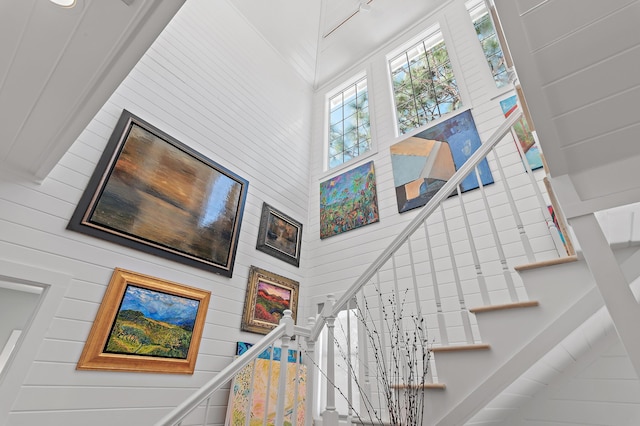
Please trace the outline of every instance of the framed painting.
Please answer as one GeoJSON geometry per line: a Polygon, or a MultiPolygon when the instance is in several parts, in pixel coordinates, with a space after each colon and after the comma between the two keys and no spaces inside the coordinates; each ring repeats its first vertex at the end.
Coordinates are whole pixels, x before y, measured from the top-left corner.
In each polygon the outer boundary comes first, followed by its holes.
{"type": "MultiPolygon", "coordinates": [[[[467,110],[426,130],[395,144],[390,147],[394,182],[398,209],[399,213],[424,206],[480,146],[481,142],[471,111],[467,110]]],[[[484,159],[477,165],[483,186],[493,183],[493,178],[487,161],[484,159]]],[[[462,192],[478,188],[478,183],[475,173],[471,173],[462,181],[461,188],[462,192]]]]}
{"type": "Polygon", "coordinates": [[[299,266],[302,234],[302,224],[269,205],[267,203],[263,203],[261,218],[256,249],[262,251],[288,263],[299,266]]]}
{"type": "Polygon", "coordinates": [[[250,267],[248,283],[241,326],[241,330],[263,334],[267,334],[278,325],[285,309],[292,310],[292,318],[296,321],[299,286],[298,282],[254,266],[250,267]]]}
{"type": "MultiPolygon", "coordinates": [[[[539,148],[530,129],[527,121],[523,115],[513,126],[517,139],[516,143],[519,143],[531,169],[534,170],[543,167],[543,162],[539,148]]],[[[517,100],[517,96],[514,95],[499,102],[505,118],[509,116],[518,107],[517,100]]]]}
{"type": "Polygon", "coordinates": [[[125,110],[122,114],[92,177],[69,223],[67,228],[127,246],[169,259],[231,277],[248,185],[247,181],[125,110]]]}
{"type": "MultiPolygon", "coordinates": [[[[225,425],[274,425],[275,419],[278,394],[278,382],[282,352],[281,348],[273,347],[273,354],[270,348],[262,352],[254,361],[243,368],[233,379],[230,389],[225,425]]],[[[285,413],[284,424],[303,426],[305,422],[305,403],[307,379],[307,370],[301,359],[300,353],[294,350],[288,350],[285,395],[285,413]]],[[[241,355],[253,345],[238,341],[236,355],[241,355]]]]}
{"type": "Polygon", "coordinates": [[[320,238],[322,239],[374,223],[379,221],[379,216],[375,173],[373,160],[330,179],[320,184],[320,238]]]}
{"type": "Polygon", "coordinates": [[[102,370],[193,374],[195,365],[210,298],[210,292],[134,272],[116,268],[108,286],[77,365],[77,370],[102,370]]]}

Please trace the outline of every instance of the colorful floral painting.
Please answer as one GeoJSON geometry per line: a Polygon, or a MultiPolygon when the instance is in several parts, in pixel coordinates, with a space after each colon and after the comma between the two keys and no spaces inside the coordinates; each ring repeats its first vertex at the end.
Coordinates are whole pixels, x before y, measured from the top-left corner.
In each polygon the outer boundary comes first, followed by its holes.
{"type": "MultiPolygon", "coordinates": [[[[521,117],[514,126],[515,131],[521,146],[530,166],[531,170],[539,169],[543,166],[542,160],[539,148],[531,132],[528,124],[525,118],[521,117]]],[[[500,102],[501,108],[506,118],[518,107],[516,94],[500,102]]]]}
{"type": "MultiPolygon", "coordinates": [[[[230,391],[229,403],[225,425],[230,426],[245,426],[249,415],[249,425],[274,425],[278,390],[278,379],[280,370],[281,348],[274,348],[273,359],[270,350],[265,350],[254,362],[249,364],[238,373],[233,380],[230,391]],[[269,393],[267,397],[267,389],[269,389],[269,393]]],[[[298,352],[289,349],[287,364],[287,377],[285,395],[284,418],[284,425],[288,426],[297,425],[304,425],[305,411],[306,379],[306,366],[302,364],[298,352]]],[[[247,343],[237,342],[237,355],[241,355],[253,345],[247,343]]]]}
{"type": "MultiPolygon", "coordinates": [[[[425,205],[482,144],[470,111],[465,111],[445,121],[391,146],[391,158],[398,209],[400,213],[425,205]]],[[[493,178],[486,159],[479,162],[478,169],[483,185],[493,183],[493,178]]],[[[480,187],[473,172],[462,181],[461,190],[463,192],[480,187]]]]}
{"type": "Polygon", "coordinates": [[[373,161],[371,161],[330,179],[320,184],[320,235],[321,239],[335,235],[379,221],[375,173],[373,161]]]}

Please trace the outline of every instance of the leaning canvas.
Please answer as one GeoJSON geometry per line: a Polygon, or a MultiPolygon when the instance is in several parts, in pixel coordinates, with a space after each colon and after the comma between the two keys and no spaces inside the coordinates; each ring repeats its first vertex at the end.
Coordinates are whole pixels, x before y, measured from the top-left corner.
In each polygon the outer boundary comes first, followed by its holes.
{"type": "MultiPolygon", "coordinates": [[[[394,183],[396,191],[397,205],[400,213],[425,205],[481,145],[481,141],[474,122],[471,112],[468,110],[449,119],[391,146],[391,155],[394,183]]],[[[479,162],[478,169],[483,186],[494,182],[486,159],[479,162]]],[[[463,192],[480,187],[474,172],[462,180],[461,191],[463,192]]]]}
{"type": "MultiPolygon", "coordinates": [[[[278,379],[280,370],[281,348],[274,348],[273,359],[270,350],[266,350],[253,362],[244,367],[233,379],[230,391],[229,402],[225,424],[227,426],[262,425],[274,425],[276,408],[278,379]]],[[[297,351],[289,350],[287,362],[287,377],[285,394],[284,425],[304,426],[305,412],[306,378],[306,366],[301,363],[301,358],[297,351]]],[[[237,355],[241,355],[253,345],[238,341],[237,348],[237,355]]]]}

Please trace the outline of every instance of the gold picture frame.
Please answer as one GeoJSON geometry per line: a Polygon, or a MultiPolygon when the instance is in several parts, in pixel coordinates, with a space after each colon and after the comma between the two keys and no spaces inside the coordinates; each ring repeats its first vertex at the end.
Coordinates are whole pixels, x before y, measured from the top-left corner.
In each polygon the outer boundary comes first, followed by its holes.
{"type": "Polygon", "coordinates": [[[285,309],[291,309],[294,322],[296,321],[298,299],[299,283],[293,280],[251,265],[241,325],[241,330],[262,334],[267,334],[278,325],[285,309]]]}
{"type": "Polygon", "coordinates": [[[193,374],[210,298],[210,292],[135,272],[116,268],[113,273],[76,368],[80,370],[99,370],[193,374]]]}

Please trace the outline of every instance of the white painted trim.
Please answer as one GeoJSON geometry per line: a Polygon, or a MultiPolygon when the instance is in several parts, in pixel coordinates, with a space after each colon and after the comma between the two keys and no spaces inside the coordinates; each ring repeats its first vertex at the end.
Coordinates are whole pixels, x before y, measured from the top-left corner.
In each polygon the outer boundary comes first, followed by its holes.
{"type": "Polygon", "coordinates": [[[0,279],[43,288],[42,294],[35,313],[24,329],[9,361],[12,365],[7,370],[0,387],[0,417],[3,426],[7,424],[9,412],[19,393],[20,388],[29,369],[35,358],[40,345],[72,278],[70,275],[60,272],[47,270],[34,266],[16,263],[0,259],[0,279]]]}
{"type": "Polygon", "coordinates": [[[0,377],[4,368],[7,364],[11,355],[16,347],[17,342],[23,330],[14,329],[11,333],[7,341],[4,346],[2,352],[0,352],[0,377]]]}

